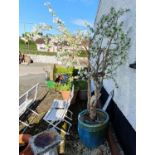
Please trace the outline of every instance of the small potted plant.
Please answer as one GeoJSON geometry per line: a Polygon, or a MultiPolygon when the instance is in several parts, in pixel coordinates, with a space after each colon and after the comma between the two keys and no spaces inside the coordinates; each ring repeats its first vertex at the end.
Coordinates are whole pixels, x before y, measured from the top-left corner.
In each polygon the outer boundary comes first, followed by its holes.
{"type": "Polygon", "coordinates": [[[70,93],[73,79],[72,77],[73,69],[75,68],[71,67],[65,67],[61,65],[56,65],[55,63],[54,67],[54,71],[52,72],[54,72],[53,76],[54,74],[54,78],[55,84],[56,82],[55,89],[60,92],[61,92],[63,99],[66,100],[69,98],[70,93]]]}
{"type": "Polygon", "coordinates": [[[63,100],[68,100],[70,95],[71,89],[71,84],[72,86],[71,82],[67,82],[69,83],[61,84],[56,84],[55,89],[61,93],[63,100]]]}

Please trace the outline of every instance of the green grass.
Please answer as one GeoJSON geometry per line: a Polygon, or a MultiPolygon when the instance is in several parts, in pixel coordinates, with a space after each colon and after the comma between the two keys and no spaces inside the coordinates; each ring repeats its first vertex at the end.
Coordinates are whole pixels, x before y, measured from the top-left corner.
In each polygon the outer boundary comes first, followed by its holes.
{"type": "MultiPolygon", "coordinates": [[[[28,45],[27,44],[26,45],[24,41],[20,39],[19,42],[19,48],[22,52],[22,48],[24,51],[24,49],[28,49],[28,45]]],[[[29,41],[29,49],[33,50],[37,50],[37,47],[35,42],[33,41],[29,41]]]]}
{"type": "Polygon", "coordinates": [[[34,50],[23,49],[22,47],[22,49],[20,48],[18,49],[22,52],[21,53],[25,54],[29,54],[40,55],[51,56],[55,56],[58,54],[55,52],[45,52],[34,50]]]}
{"type": "MultiPolygon", "coordinates": [[[[51,56],[55,56],[58,54],[55,52],[46,52],[38,51],[37,48],[36,43],[33,41],[29,41],[29,48],[28,50],[28,45],[26,44],[25,43],[23,40],[19,39],[19,51],[20,49],[21,53],[28,54],[43,55],[51,56]]],[[[87,57],[87,52],[85,51],[78,51],[76,55],[76,56],[81,57],[87,57]]]]}

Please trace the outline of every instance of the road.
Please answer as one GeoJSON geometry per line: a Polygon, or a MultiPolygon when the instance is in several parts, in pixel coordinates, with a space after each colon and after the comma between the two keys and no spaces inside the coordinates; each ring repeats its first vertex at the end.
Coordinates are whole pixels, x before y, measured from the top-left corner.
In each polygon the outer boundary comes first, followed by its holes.
{"type": "Polygon", "coordinates": [[[50,71],[51,67],[51,64],[34,63],[32,64],[27,65],[25,64],[20,64],[19,67],[19,96],[21,95],[29,89],[35,84],[39,82],[40,83],[44,84],[46,76],[45,77],[45,73],[44,69],[50,71]]]}

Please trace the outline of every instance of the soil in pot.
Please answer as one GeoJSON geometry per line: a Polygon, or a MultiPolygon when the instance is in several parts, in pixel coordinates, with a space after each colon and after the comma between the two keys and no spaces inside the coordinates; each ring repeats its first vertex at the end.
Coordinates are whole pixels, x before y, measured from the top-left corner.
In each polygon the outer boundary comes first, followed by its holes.
{"type": "Polygon", "coordinates": [[[95,120],[91,120],[89,116],[89,114],[87,111],[84,115],[80,116],[79,120],[80,119],[82,122],[89,124],[95,124],[93,125],[98,124],[104,122],[106,119],[106,117],[104,113],[98,112],[97,113],[96,119],[95,120]]]}

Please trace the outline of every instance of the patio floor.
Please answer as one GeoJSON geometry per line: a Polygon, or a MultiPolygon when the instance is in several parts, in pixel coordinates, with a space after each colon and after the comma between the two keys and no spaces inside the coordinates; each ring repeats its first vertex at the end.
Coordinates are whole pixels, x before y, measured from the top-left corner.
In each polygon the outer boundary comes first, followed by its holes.
{"type": "MultiPolygon", "coordinates": [[[[86,102],[84,101],[78,101],[78,99],[75,103],[70,106],[70,110],[73,112],[73,116],[72,127],[70,131],[70,135],[68,136],[66,136],[65,145],[65,154],[68,155],[76,154],[77,155],[88,155],[86,154],[93,155],[111,155],[110,147],[109,146],[108,141],[104,141],[106,142],[98,148],[96,149],[91,150],[85,147],[80,141],[77,131],[77,117],[79,112],[86,108],[86,102]]],[[[41,83],[39,88],[38,97],[35,104],[37,106],[36,110],[39,114],[39,118],[38,116],[37,119],[34,120],[32,124],[34,126],[31,128],[26,128],[28,129],[24,132],[32,135],[34,135],[42,131],[47,129],[48,125],[44,120],[43,122],[43,117],[50,107],[51,103],[52,102],[54,98],[61,99],[62,99],[61,94],[53,90],[49,90],[45,85],[44,83],[41,83]]],[[[28,120],[31,120],[33,116],[33,114],[27,114],[26,118],[28,118],[28,120]]],[[[24,127],[22,125],[19,126],[19,131],[21,132],[24,127]]],[[[123,155],[123,153],[120,154],[123,155]]],[[[34,108],[35,110],[35,105],[34,108]]]]}

